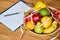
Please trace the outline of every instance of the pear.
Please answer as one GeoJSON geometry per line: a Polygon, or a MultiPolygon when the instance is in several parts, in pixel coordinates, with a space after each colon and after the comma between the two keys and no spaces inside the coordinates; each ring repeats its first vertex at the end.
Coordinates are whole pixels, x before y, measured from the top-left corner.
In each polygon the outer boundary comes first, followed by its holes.
{"type": "Polygon", "coordinates": [[[39,22],[37,22],[37,24],[34,29],[34,32],[39,34],[43,32],[43,29],[40,25],[42,24],[39,22]]]}

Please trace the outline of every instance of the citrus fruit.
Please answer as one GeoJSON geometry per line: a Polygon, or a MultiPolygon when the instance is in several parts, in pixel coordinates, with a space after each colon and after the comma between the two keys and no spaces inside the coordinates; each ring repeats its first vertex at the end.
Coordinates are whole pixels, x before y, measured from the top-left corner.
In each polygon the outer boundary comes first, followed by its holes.
{"type": "Polygon", "coordinates": [[[49,16],[50,14],[49,10],[45,8],[43,8],[39,10],[40,15],[43,16],[49,16]]]}
{"type": "Polygon", "coordinates": [[[26,27],[30,30],[33,30],[35,26],[34,23],[33,25],[31,21],[29,21],[26,23],[26,27]]]}
{"type": "Polygon", "coordinates": [[[46,16],[42,17],[41,21],[42,23],[46,21],[45,25],[44,23],[43,26],[45,28],[51,27],[50,26],[52,23],[52,19],[50,18],[51,17],[46,16]]]}
{"type": "Polygon", "coordinates": [[[38,1],[33,9],[36,10],[43,8],[46,8],[47,7],[45,3],[38,1]]]}

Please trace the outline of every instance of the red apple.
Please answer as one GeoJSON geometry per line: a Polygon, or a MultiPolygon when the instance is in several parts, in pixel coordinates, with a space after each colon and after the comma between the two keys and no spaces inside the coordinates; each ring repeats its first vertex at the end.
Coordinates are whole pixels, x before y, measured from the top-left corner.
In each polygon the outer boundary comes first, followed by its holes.
{"type": "Polygon", "coordinates": [[[56,20],[60,25],[60,11],[49,8],[49,9],[52,13],[50,14],[53,16],[54,20],[56,20]]]}
{"type": "Polygon", "coordinates": [[[32,18],[33,22],[39,22],[41,19],[41,17],[39,13],[37,13],[33,15],[32,18]]]}
{"type": "Polygon", "coordinates": [[[41,17],[39,13],[31,12],[30,15],[26,17],[25,16],[25,20],[26,22],[31,20],[31,18],[32,16],[32,21],[35,22],[35,23],[40,21],[41,19],[41,17]],[[31,13],[33,14],[31,17],[31,13]]]}
{"type": "Polygon", "coordinates": [[[25,20],[27,22],[31,20],[31,17],[26,17],[25,20]]]}
{"type": "Polygon", "coordinates": [[[60,12],[56,11],[54,11],[53,13],[53,17],[60,25],[60,12]]]}
{"type": "Polygon", "coordinates": [[[37,13],[33,11],[29,11],[29,13],[28,11],[29,15],[26,15],[25,20],[26,22],[31,20],[31,13],[33,15],[37,13]]]}

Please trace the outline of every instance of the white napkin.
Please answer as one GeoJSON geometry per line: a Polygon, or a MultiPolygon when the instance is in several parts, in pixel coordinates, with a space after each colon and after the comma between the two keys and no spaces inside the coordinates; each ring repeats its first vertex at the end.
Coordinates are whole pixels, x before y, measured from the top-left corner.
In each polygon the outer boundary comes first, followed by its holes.
{"type": "Polygon", "coordinates": [[[24,12],[25,12],[31,9],[31,7],[30,7],[21,1],[19,2],[15,5],[6,11],[2,14],[0,16],[0,22],[2,23],[7,27],[13,31],[14,31],[20,26],[24,23],[23,20],[24,16],[24,12]],[[3,15],[15,14],[13,13],[17,13],[19,14],[9,16],[5,16],[3,15]]]}

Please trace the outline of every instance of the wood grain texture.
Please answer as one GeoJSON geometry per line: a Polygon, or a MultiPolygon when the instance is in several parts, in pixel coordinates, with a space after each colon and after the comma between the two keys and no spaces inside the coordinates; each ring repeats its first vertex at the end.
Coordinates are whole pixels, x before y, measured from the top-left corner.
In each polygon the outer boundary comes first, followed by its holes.
{"type": "MultiPolygon", "coordinates": [[[[19,28],[14,32],[10,31],[6,26],[0,23],[0,40],[20,40],[19,38],[20,38],[21,33],[21,29],[19,28]]],[[[0,12],[4,11],[6,9],[18,1],[19,0],[0,0],[0,12]]],[[[45,40],[40,37],[36,36],[35,36],[31,33],[28,31],[27,30],[21,40],[22,40],[45,40]]],[[[44,0],[45,3],[50,6],[54,7],[59,10],[60,10],[60,6],[59,3],[60,5],[60,0],[44,0]]],[[[34,6],[37,0],[25,0],[25,1],[29,3],[30,2],[35,3],[34,4],[34,6]],[[29,2],[28,2],[28,1],[29,1],[29,2]]],[[[60,40],[60,35],[59,37],[55,40],[60,40]]],[[[22,27],[25,29],[23,25],[22,27]]]]}
{"type": "Polygon", "coordinates": [[[15,4],[18,0],[0,0],[0,12],[4,11],[5,10],[11,6],[11,5],[15,4]]]}

